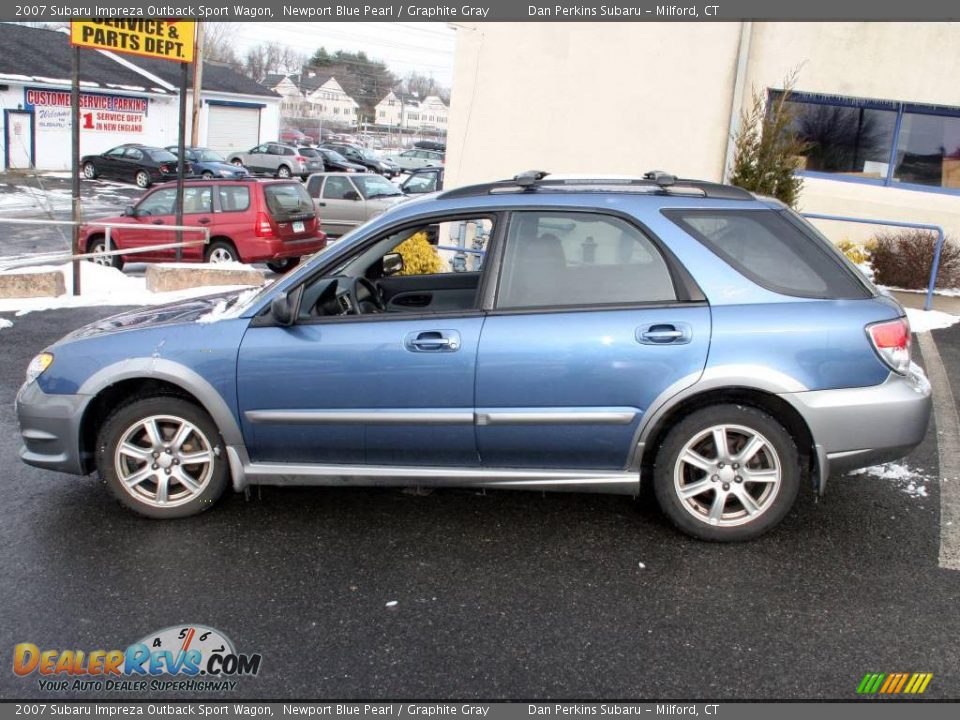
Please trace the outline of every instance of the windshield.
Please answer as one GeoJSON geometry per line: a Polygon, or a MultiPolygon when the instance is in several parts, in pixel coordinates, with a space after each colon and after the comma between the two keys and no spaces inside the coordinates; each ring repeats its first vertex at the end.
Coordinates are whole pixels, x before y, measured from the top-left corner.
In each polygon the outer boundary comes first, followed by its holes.
{"type": "Polygon", "coordinates": [[[353,179],[363,195],[367,199],[382,197],[398,196],[403,194],[395,185],[380,175],[372,174],[357,174],[353,179]]]}
{"type": "Polygon", "coordinates": [[[151,150],[147,152],[151,159],[157,162],[174,162],[178,159],[174,154],[166,150],[151,150]]]}
{"type": "Polygon", "coordinates": [[[205,149],[197,153],[199,162],[226,162],[224,156],[212,150],[205,149]]]}
{"type": "Polygon", "coordinates": [[[362,156],[369,160],[382,160],[382,155],[377,151],[364,148],[360,148],[360,152],[362,156]]]}

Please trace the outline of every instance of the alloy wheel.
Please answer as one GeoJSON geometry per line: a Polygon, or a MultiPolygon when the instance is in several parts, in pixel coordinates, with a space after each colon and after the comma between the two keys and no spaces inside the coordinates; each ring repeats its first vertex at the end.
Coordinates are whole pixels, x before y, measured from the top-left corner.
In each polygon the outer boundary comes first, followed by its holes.
{"type": "Polygon", "coordinates": [[[89,260],[92,262],[100,266],[109,267],[113,266],[113,257],[101,254],[106,252],[106,246],[104,242],[96,242],[91,249],[91,252],[96,255],[89,260]]]}
{"type": "Polygon", "coordinates": [[[135,177],[135,183],[138,187],[143,188],[148,187],[149,183],[149,175],[144,171],[139,171],[135,177]]]}
{"type": "Polygon", "coordinates": [[[114,453],[114,464],[118,479],[123,489],[139,502],[152,507],[161,508],[174,507],[188,503],[204,491],[212,477],[216,458],[212,443],[197,426],[182,418],[171,415],[154,415],[138,421],[129,427],[122,435],[114,453]]]}
{"type": "Polygon", "coordinates": [[[236,259],[230,251],[230,250],[224,247],[215,247],[210,253],[208,261],[211,263],[224,263],[235,262],[236,259]]]}
{"type": "Polygon", "coordinates": [[[674,488],[683,508],[701,522],[718,527],[734,527],[754,521],[773,505],[781,487],[782,469],[778,454],[769,439],[757,431],[742,425],[725,424],[710,427],[698,433],[686,444],[678,455],[674,469],[674,488]]]}

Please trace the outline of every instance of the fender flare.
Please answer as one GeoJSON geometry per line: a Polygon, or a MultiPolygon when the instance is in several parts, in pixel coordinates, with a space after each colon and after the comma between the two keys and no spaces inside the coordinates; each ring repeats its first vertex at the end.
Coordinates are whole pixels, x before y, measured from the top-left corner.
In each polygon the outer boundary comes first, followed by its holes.
{"type": "Polygon", "coordinates": [[[220,394],[207,380],[191,369],[180,363],[162,358],[132,358],[112,364],[97,371],[83,383],[77,394],[86,395],[91,399],[109,386],[125,380],[141,379],[146,380],[162,380],[178,387],[191,394],[211,416],[218,428],[226,445],[244,445],[244,439],[238,423],[226,402],[220,394]]]}

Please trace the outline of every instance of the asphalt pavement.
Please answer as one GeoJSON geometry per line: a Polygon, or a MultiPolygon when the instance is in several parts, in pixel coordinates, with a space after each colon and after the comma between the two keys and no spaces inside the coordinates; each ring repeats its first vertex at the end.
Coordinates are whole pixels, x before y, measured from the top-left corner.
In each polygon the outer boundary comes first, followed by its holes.
{"type": "MultiPolygon", "coordinates": [[[[13,399],[29,358],[62,333],[119,309],[31,313],[0,333],[0,450],[0,588],[0,653],[10,653],[0,676],[0,698],[91,698],[81,693],[44,694],[33,676],[21,679],[8,670],[14,644],[28,641],[46,649],[121,649],[156,629],[197,622],[222,630],[243,653],[262,653],[262,671],[227,694],[160,694],[162,698],[303,699],[395,698],[412,699],[857,699],[854,690],[867,672],[932,672],[925,699],[960,697],[960,573],[938,568],[939,514],[936,429],[905,463],[925,476],[926,497],[904,483],[865,474],[832,478],[822,501],[805,492],[783,525],[761,540],[735,546],[697,543],[673,530],[651,505],[617,496],[440,490],[426,494],[390,489],[254,489],[250,496],[233,495],[203,516],[172,522],[142,520],[120,507],[95,477],[78,478],[31,469],[20,463],[13,399]]],[[[934,333],[950,377],[960,377],[960,327],[934,333]]],[[[120,692],[110,697],[136,699],[144,696],[120,692]]]]}

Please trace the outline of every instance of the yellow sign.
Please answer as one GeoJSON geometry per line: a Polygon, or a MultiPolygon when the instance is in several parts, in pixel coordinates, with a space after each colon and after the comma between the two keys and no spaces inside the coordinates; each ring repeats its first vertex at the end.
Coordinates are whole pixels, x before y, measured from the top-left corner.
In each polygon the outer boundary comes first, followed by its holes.
{"type": "Polygon", "coordinates": [[[193,62],[196,21],[112,19],[71,21],[71,43],[76,46],[86,47],[182,62],[193,62]]]}

